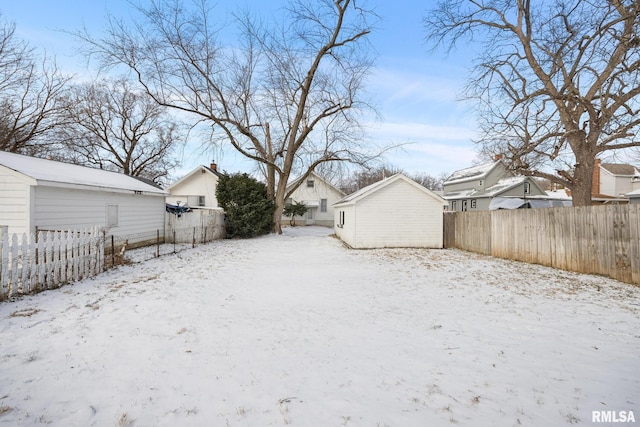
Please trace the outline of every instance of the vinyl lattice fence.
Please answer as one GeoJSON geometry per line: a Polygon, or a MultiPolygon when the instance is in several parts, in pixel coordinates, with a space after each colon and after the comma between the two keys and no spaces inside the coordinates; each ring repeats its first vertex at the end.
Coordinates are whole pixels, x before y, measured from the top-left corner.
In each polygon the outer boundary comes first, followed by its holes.
{"type": "Polygon", "coordinates": [[[539,264],[582,273],[604,275],[621,281],[640,285],[640,204],[599,206],[464,212],[445,213],[444,230],[444,243],[447,248],[456,248],[498,257],[539,264]]]}
{"type": "Polygon", "coordinates": [[[0,252],[1,256],[0,271],[0,301],[16,295],[32,293],[55,288],[67,283],[94,276],[103,271],[104,265],[104,255],[103,234],[96,228],[82,231],[40,231],[29,235],[3,234],[0,238],[0,252]]]}

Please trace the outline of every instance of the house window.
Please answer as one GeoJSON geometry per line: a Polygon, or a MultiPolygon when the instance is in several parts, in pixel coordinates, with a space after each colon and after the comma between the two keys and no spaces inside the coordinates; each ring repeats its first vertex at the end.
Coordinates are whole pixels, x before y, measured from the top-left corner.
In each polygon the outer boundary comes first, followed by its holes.
{"type": "Polygon", "coordinates": [[[471,202],[471,207],[472,209],[476,209],[477,204],[476,203],[476,199],[472,199],[471,202]]]}
{"type": "Polygon", "coordinates": [[[293,201],[292,198],[287,198],[285,201],[285,206],[289,206],[293,205],[293,201]]]}
{"type": "Polygon", "coordinates": [[[345,219],[345,213],[344,211],[340,211],[339,216],[339,227],[342,227],[344,225],[345,219]]]}
{"type": "Polygon", "coordinates": [[[327,212],[327,199],[321,199],[320,204],[320,211],[323,212],[327,212]]]}
{"type": "Polygon", "coordinates": [[[310,179],[308,180],[307,181],[307,188],[314,188],[314,180],[310,179]]]}
{"type": "Polygon", "coordinates": [[[198,196],[198,206],[202,206],[201,207],[205,206],[205,196],[198,196]]]}
{"type": "Polygon", "coordinates": [[[452,201],[452,210],[455,211],[456,211],[457,206],[457,202],[456,201],[452,201]]]}
{"type": "Polygon", "coordinates": [[[531,193],[531,189],[530,184],[529,182],[525,182],[524,185],[524,194],[529,194],[531,193]]]}
{"type": "Polygon", "coordinates": [[[114,227],[118,225],[118,205],[107,205],[106,208],[106,226],[109,227],[114,227]]]}

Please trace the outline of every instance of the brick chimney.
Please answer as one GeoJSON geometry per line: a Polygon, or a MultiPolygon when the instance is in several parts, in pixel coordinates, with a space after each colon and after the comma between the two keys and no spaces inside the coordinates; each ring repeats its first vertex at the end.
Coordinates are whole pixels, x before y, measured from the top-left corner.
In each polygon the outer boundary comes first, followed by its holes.
{"type": "Polygon", "coordinates": [[[216,163],[212,161],[210,165],[210,169],[214,171],[217,171],[217,165],[216,163]]]}
{"type": "Polygon", "coordinates": [[[502,154],[496,154],[494,157],[494,161],[498,161],[502,160],[503,156],[502,154]]]}
{"type": "Polygon", "coordinates": [[[600,168],[601,160],[599,159],[595,159],[595,163],[593,173],[592,188],[592,192],[591,190],[592,195],[597,195],[601,194],[600,189],[600,168]]]}

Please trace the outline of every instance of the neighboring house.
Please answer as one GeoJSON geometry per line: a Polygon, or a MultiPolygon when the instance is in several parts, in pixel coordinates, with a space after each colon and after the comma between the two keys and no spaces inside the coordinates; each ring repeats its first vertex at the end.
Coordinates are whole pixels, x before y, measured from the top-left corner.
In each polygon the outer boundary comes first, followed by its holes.
{"type": "MultiPolygon", "coordinates": [[[[305,217],[295,217],[295,224],[318,225],[333,227],[334,223],[334,211],[333,204],[345,196],[345,193],[338,189],[325,179],[313,171],[304,181],[300,183],[301,178],[296,179],[289,184],[287,188],[287,194],[292,187],[298,186],[286,201],[287,205],[295,202],[303,203],[308,207],[305,217]]],[[[282,217],[283,224],[290,224],[290,218],[282,217]]]]}
{"type": "Polygon", "coordinates": [[[170,186],[165,190],[169,192],[165,202],[174,205],[188,206],[191,208],[218,208],[218,204],[216,194],[216,190],[219,178],[222,174],[217,171],[217,166],[214,162],[208,167],[203,165],[199,166],[170,186]]]}
{"type": "Polygon", "coordinates": [[[626,197],[630,198],[629,199],[629,203],[632,204],[640,204],[640,189],[629,193],[626,193],[626,197]]]}
{"type": "Polygon", "coordinates": [[[524,207],[537,207],[548,203],[539,201],[548,198],[546,193],[532,177],[519,176],[508,170],[500,160],[496,161],[456,171],[443,184],[443,197],[448,203],[448,209],[452,211],[472,211],[494,209],[512,209],[524,207]]]}
{"type": "Polygon", "coordinates": [[[626,194],[640,189],[640,169],[629,164],[624,164],[602,163],[600,159],[596,159],[596,164],[594,168],[592,191],[592,198],[594,202],[605,203],[609,203],[613,202],[624,203],[628,201],[626,194]]]}
{"type": "Polygon", "coordinates": [[[444,199],[402,174],[396,174],[364,188],[343,198],[334,205],[335,213],[335,234],[350,247],[359,249],[370,248],[414,247],[427,248],[443,248],[443,209],[448,205],[444,199]]]}
{"type": "Polygon", "coordinates": [[[98,226],[104,229],[108,235],[125,236],[132,245],[156,236],[158,230],[164,235],[165,211],[165,192],[161,189],[129,176],[118,173],[0,151],[0,228],[7,233],[30,233],[39,230],[76,230],[98,226]]]}

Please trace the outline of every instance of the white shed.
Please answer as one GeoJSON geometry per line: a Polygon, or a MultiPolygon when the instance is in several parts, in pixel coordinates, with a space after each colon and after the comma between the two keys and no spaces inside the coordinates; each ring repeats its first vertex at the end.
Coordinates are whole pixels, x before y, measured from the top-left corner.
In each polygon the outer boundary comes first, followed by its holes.
{"type": "Polygon", "coordinates": [[[135,178],[118,173],[0,151],[0,231],[11,233],[31,233],[37,229],[52,230],[76,230],[98,226],[106,229],[108,235],[123,236],[132,244],[154,239],[158,230],[164,236],[165,210],[165,191],[135,178]]]}
{"type": "Polygon", "coordinates": [[[362,189],[338,201],[334,206],[336,235],[351,247],[360,249],[371,248],[413,247],[428,248],[443,248],[443,210],[448,204],[443,198],[402,174],[397,174],[362,189]]]}

